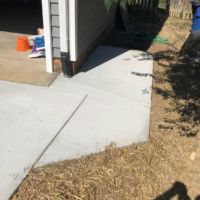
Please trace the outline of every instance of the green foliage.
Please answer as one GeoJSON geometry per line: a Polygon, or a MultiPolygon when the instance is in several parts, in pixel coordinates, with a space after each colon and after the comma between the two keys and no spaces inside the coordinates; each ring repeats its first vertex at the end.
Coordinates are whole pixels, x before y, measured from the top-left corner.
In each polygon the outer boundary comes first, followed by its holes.
{"type": "Polygon", "coordinates": [[[113,4],[119,3],[122,8],[125,9],[126,9],[127,2],[129,4],[130,4],[132,0],[104,0],[105,5],[108,11],[110,9],[113,4]]]}

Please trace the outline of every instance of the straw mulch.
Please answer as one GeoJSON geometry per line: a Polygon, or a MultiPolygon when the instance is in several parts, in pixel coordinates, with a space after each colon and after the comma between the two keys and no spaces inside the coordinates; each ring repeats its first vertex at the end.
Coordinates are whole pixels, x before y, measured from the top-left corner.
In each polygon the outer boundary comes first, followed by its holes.
{"type": "MultiPolygon", "coordinates": [[[[149,199],[162,200],[178,199],[185,200],[194,199],[198,200],[200,193],[200,171],[198,167],[200,164],[200,147],[199,132],[200,128],[199,119],[200,121],[199,83],[200,71],[196,65],[189,62],[177,59],[177,51],[174,47],[156,44],[148,50],[154,55],[155,61],[154,74],[153,97],[151,117],[151,139],[148,143],[135,145],[119,149],[112,145],[105,150],[105,152],[82,158],[78,160],[66,161],[56,164],[32,170],[11,200],[64,200],[68,199],[73,200],[151,200],[149,199]]],[[[164,29],[163,35],[169,34],[173,25],[167,25],[164,29]]],[[[185,38],[189,30],[185,29],[185,38]]],[[[184,30],[180,29],[181,33],[176,35],[182,34],[184,30]]],[[[180,37],[175,40],[181,40],[180,37]]]]}

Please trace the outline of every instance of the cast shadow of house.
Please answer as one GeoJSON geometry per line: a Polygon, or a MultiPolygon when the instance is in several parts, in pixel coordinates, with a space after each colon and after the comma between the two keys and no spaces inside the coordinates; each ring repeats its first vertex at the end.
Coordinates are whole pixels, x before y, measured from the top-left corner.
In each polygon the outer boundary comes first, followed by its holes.
{"type": "Polygon", "coordinates": [[[127,52],[129,50],[121,48],[116,48],[100,45],[91,55],[86,61],[82,66],[79,71],[79,73],[84,72],[84,73],[89,71],[95,68],[100,66],[102,64],[108,62],[117,57],[127,52]]]}

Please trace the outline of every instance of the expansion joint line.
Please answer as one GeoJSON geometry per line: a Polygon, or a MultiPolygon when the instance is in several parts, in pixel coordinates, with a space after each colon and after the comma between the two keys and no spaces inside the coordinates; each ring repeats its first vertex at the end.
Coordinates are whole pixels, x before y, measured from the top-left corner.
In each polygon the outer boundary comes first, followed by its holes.
{"type": "Polygon", "coordinates": [[[86,95],[85,96],[79,104],[75,109],[68,119],[65,122],[58,131],[54,137],[53,137],[45,148],[36,160],[32,166],[33,169],[34,167],[42,157],[48,149],[53,143],[62,131],[70,121],[79,109],[83,104],[87,98],[88,96],[88,94],[86,95]]]}

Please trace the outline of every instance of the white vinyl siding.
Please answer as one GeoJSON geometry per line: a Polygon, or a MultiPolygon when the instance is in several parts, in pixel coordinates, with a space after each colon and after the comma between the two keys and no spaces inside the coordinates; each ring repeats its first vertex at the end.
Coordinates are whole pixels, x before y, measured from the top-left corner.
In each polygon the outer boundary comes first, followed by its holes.
{"type": "MultiPolygon", "coordinates": [[[[115,13],[115,9],[112,9],[108,12],[104,4],[104,0],[78,0],[78,8],[77,12],[78,16],[78,23],[77,32],[78,30],[77,37],[78,43],[77,48],[78,56],[86,50],[103,32],[114,20],[115,13]]],[[[60,58],[60,26],[62,26],[59,21],[59,4],[58,6],[59,1],[57,0],[50,0],[51,22],[52,45],[52,47],[53,57],[60,58]]]]}
{"type": "Polygon", "coordinates": [[[114,20],[115,13],[115,9],[112,9],[108,12],[104,4],[104,0],[79,0],[78,3],[78,55],[79,55],[85,51],[95,40],[95,39],[99,37],[103,32],[114,20]]]}

